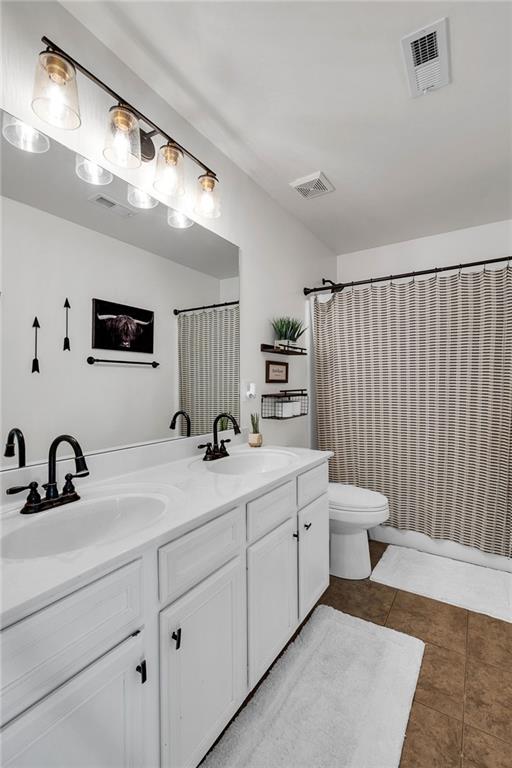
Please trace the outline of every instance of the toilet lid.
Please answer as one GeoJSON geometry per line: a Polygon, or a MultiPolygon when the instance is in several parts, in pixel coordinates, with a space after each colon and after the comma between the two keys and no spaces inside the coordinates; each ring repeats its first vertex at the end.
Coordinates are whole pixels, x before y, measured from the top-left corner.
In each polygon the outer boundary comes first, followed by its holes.
{"type": "Polygon", "coordinates": [[[377,492],[347,484],[335,483],[330,482],[328,491],[329,503],[331,507],[349,511],[366,511],[370,510],[374,511],[387,509],[388,505],[388,500],[384,495],[377,492]]]}

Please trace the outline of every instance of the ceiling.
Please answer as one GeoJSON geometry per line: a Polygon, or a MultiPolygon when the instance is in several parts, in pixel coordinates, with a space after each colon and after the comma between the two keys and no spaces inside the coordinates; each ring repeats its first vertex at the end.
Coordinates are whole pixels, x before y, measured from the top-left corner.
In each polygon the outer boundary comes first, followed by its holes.
{"type": "Polygon", "coordinates": [[[133,209],[127,202],[127,184],[117,177],[107,186],[95,186],[83,182],[75,175],[75,154],[62,145],[52,140],[49,151],[43,154],[32,154],[17,149],[1,138],[2,166],[0,194],[168,259],[182,265],[220,279],[238,276],[238,248],[226,240],[197,224],[189,229],[179,230],[168,227],[166,219],[167,209],[162,204],[151,210],[133,209]],[[128,218],[122,218],[111,210],[90,201],[99,193],[129,209],[133,215],[128,218]]]}
{"type": "Polygon", "coordinates": [[[167,101],[321,239],[337,254],[505,219],[512,216],[512,4],[499,2],[148,2],[67,2],[63,5],[167,101]],[[399,39],[444,16],[449,17],[452,81],[447,87],[415,100],[409,96],[399,39]],[[333,194],[305,201],[288,184],[296,178],[321,170],[335,186],[333,194]]]}

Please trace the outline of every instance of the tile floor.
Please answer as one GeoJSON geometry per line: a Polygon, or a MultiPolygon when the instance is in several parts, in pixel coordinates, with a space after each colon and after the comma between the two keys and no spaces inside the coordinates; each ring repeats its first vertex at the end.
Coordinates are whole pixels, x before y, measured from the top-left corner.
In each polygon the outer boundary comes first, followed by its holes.
{"type": "MultiPolygon", "coordinates": [[[[512,768],[512,625],[501,621],[371,581],[349,581],[331,577],[331,584],[320,602],[366,620],[421,638],[426,644],[422,666],[409,721],[400,768],[512,768]]],[[[385,544],[370,542],[373,568],[386,548],[385,544]]]]}

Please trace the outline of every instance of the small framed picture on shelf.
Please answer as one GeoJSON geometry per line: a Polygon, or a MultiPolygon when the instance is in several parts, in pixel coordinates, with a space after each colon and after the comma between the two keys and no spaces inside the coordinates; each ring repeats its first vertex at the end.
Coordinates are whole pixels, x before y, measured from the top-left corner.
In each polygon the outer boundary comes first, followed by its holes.
{"type": "Polygon", "coordinates": [[[265,379],[266,383],[280,383],[284,384],[288,383],[288,362],[276,362],[268,360],[266,362],[266,374],[265,379]]]}

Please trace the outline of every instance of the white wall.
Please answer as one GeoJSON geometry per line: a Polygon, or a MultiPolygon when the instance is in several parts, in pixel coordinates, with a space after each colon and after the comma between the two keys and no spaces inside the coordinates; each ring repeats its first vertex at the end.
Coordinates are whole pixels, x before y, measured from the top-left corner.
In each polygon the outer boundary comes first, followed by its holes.
{"type": "MultiPolygon", "coordinates": [[[[82,125],[77,131],[61,131],[42,124],[30,109],[30,102],[37,54],[41,48],[40,38],[43,33],[64,48],[168,131],[217,172],[221,183],[223,217],[217,220],[200,222],[240,247],[241,351],[241,380],[256,382],[259,394],[270,389],[264,382],[264,357],[260,351],[260,343],[272,340],[270,321],[273,316],[284,313],[303,317],[305,308],[302,286],[314,284],[323,276],[335,278],[336,260],[333,254],[301,224],[278,205],[242,171],[182,118],[144,82],[136,74],[136,60],[131,71],[57,3],[17,3],[2,3],[3,107],[81,154],[104,163],[101,153],[107,112],[112,103],[108,96],[79,76],[82,125]]],[[[307,445],[309,439],[308,420],[304,418],[282,422],[268,421],[263,424],[266,441],[283,444],[307,445]]],[[[154,193],[151,186],[153,168],[146,166],[136,171],[111,170],[126,180],[154,193]]],[[[307,386],[307,361],[290,358],[290,386],[307,386]]],[[[248,425],[250,412],[259,408],[255,403],[242,401],[242,423],[248,425]]],[[[192,175],[197,175],[197,169],[189,169],[192,175]]]]}
{"type": "Polygon", "coordinates": [[[343,282],[430,268],[508,256],[512,256],[512,220],[508,220],[416,239],[337,256],[338,268],[338,281],[343,282]]]}
{"type": "Polygon", "coordinates": [[[234,277],[220,280],[220,301],[223,302],[235,301],[239,299],[240,295],[240,281],[239,277],[234,277]]]}
{"type": "Polygon", "coordinates": [[[178,403],[176,318],[171,311],[174,306],[212,303],[219,300],[220,280],[16,201],[0,197],[3,222],[2,239],[3,292],[2,301],[2,400],[1,419],[4,431],[13,426],[21,427],[27,440],[28,461],[46,457],[51,438],[68,431],[78,437],[84,451],[174,436],[168,429],[170,418],[178,403]],[[120,357],[113,352],[91,349],[91,298],[101,298],[152,310],[155,314],[154,355],[131,353],[130,359],[157,360],[160,368],[88,365],[86,357],[120,357]],[[30,373],[33,350],[33,319],[36,314],[41,326],[38,345],[41,373],[30,373]],[[65,324],[64,303],[66,296],[70,301],[69,324],[71,351],[62,351],[65,324]]]}

